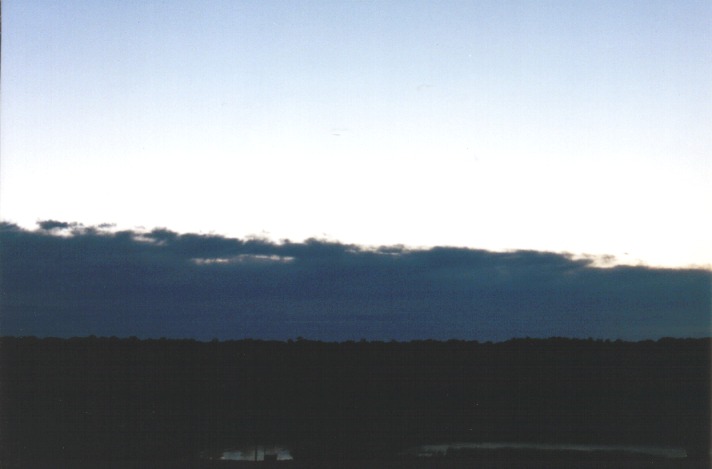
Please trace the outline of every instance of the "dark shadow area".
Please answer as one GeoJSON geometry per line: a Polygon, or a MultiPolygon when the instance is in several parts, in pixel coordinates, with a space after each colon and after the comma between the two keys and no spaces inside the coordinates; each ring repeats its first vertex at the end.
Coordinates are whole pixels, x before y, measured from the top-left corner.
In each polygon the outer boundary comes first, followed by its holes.
{"type": "MultiPolygon", "coordinates": [[[[240,444],[282,444],[290,447],[294,462],[263,462],[281,467],[326,467],[328,461],[347,467],[355,461],[371,460],[370,467],[427,467],[434,462],[403,455],[404,450],[417,445],[456,441],[489,442],[495,441],[635,445],[685,448],[689,457],[683,461],[662,461],[653,467],[705,467],[710,449],[710,339],[666,339],[638,342],[563,339],[520,339],[499,343],[481,343],[469,341],[355,342],[330,343],[301,340],[284,342],[249,340],[220,342],[102,338],[46,339],[5,337],[0,340],[0,442],[3,467],[59,467],[79,467],[83,461],[113,461],[117,468],[149,461],[158,468],[162,461],[180,461],[193,467],[237,467],[245,463],[206,460],[240,444]]],[[[459,450],[440,458],[439,467],[457,467],[465,459],[496,464],[515,461],[560,460],[563,468],[567,459],[607,460],[616,455],[561,452],[555,457],[532,450],[508,451],[459,450]]],[[[641,467],[634,457],[625,467],[641,467]]]]}

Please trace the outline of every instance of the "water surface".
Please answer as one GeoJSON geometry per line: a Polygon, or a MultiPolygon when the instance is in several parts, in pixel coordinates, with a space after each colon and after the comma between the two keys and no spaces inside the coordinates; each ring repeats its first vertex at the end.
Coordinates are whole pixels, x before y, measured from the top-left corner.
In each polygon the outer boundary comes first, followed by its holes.
{"type": "Polygon", "coordinates": [[[272,445],[257,445],[255,446],[247,446],[237,449],[232,449],[224,451],[220,458],[221,460],[244,461],[254,461],[277,460],[292,460],[293,458],[289,449],[282,446],[272,445]]]}
{"type": "Polygon", "coordinates": [[[607,452],[620,452],[670,458],[687,458],[687,452],[683,448],[644,446],[593,445],[589,444],[552,444],[509,442],[449,442],[451,443],[432,444],[422,445],[411,449],[406,453],[423,457],[427,457],[446,454],[449,450],[476,449],[488,450],[505,449],[555,451],[607,452]]]}

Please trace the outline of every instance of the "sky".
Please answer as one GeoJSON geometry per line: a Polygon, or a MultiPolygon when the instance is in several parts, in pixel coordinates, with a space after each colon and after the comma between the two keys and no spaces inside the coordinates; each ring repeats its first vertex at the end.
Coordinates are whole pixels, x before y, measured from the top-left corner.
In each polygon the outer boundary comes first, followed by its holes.
{"type": "Polygon", "coordinates": [[[486,339],[559,335],[631,339],[710,335],[712,246],[712,4],[708,0],[664,1],[188,1],[5,0],[3,7],[0,125],[0,335],[105,335],[351,339],[465,338],[486,339]]]}
{"type": "Polygon", "coordinates": [[[95,225],[111,222],[126,230],[164,228],[181,232],[303,240],[313,237],[361,245],[454,246],[505,252],[519,249],[615,257],[620,264],[677,267],[712,266],[712,132],[712,4],[708,1],[311,1],[125,1],[121,2],[10,0],[3,4],[0,217],[30,230],[38,221],[51,219],[95,225]]]}

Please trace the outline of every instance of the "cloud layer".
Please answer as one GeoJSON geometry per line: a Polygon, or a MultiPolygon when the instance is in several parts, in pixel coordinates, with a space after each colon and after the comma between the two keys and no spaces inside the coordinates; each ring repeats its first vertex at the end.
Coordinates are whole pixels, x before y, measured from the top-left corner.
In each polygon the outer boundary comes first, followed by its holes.
{"type": "Polygon", "coordinates": [[[237,239],[214,235],[180,234],[164,229],[148,232],[111,230],[111,226],[87,227],[80,224],[48,220],[39,222],[37,230],[27,230],[9,223],[0,224],[1,305],[0,326],[1,335],[76,336],[82,335],[213,338],[294,338],[300,336],[321,340],[448,338],[502,340],[514,337],[544,337],[555,336],[639,339],[667,336],[710,336],[710,271],[698,269],[665,269],[623,266],[599,269],[593,261],[556,253],[527,251],[501,253],[472,249],[443,247],[415,250],[393,245],[374,249],[319,240],[276,243],[260,239],[237,239]]]}

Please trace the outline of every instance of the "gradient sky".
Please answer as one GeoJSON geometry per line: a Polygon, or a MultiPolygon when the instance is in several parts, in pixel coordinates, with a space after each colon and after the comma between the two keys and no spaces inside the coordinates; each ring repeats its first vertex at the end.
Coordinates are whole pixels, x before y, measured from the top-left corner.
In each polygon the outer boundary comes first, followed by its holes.
{"type": "Polygon", "coordinates": [[[712,141],[712,2],[700,1],[271,1],[67,1],[7,0],[3,3],[0,216],[29,229],[39,220],[55,219],[95,225],[109,221],[125,229],[163,227],[179,232],[211,232],[237,237],[253,234],[298,240],[313,236],[357,244],[467,247],[491,250],[525,249],[615,256],[620,263],[672,266],[712,265],[712,182],[710,164],[712,141]]]}

